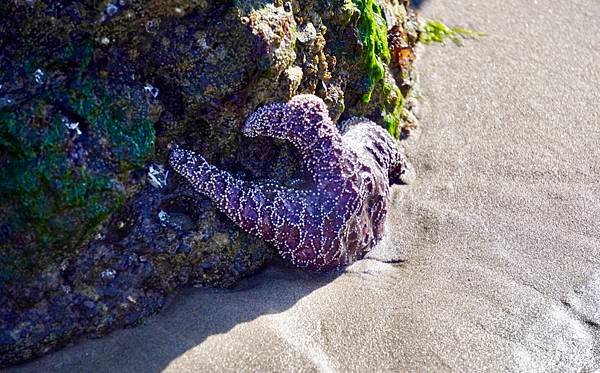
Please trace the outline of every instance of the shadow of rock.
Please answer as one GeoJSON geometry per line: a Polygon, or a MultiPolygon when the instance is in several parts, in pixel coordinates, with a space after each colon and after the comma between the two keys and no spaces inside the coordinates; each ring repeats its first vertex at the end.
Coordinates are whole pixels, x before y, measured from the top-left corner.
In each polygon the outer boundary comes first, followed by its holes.
{"type": "Polygon", "coordinates": [[[411,3],[412,7],[416,9],[417,9],[421,8],[426,1],[427,0],[413,0],[411,3]]]}
{"type": "Polygon", "coordinates": [[[277,263],[255,276],[244,280],[236,287],[230,290],[209,288],[201,289],[186,289],[172,299],[160,315],[151,317],[140,327],[118,331],[101,339],[89,339],[24,365],[12,368],[10,372],[75,371],[111,372],[118,371],[160,371],[166,367],[175,359],[206,340],[210,336],[226,333],[239,324],[251,321],[263,315],[275,314],[287,310],[308,294],[333,281],[342,272],[323,274],[310,273],[285,267],[277,263]]]}

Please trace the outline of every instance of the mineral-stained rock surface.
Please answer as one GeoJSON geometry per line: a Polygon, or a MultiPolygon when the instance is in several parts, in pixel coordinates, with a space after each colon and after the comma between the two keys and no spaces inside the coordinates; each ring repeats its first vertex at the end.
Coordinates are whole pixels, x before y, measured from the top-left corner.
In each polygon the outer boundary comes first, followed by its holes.
{"type": "Polygon", "coordinates": [[[273,248],[240,230],[167,166],[167,144],[173,141],[203,154],[212,163],[245,179],[273,179],[285,184],[302,177],[294,148],[268,138],[243,138],[240,129],[248,114],[264,103],[286,101],[297,93],[313,93],[324,99],[334,121],[362,115],[387,128],[397,138],[411,126],[412,50],[418,34],[406,0],[295,0],[290,2],[259,0],[122,0],[100,1],[11,0],[0,2],[0,367],[41,355],[82,335],[98,335],[118,327],[136,324],[162,307],[168,293],[190,284],[231,286],[240,278],[257,270],[272,256],[273,248]]]}

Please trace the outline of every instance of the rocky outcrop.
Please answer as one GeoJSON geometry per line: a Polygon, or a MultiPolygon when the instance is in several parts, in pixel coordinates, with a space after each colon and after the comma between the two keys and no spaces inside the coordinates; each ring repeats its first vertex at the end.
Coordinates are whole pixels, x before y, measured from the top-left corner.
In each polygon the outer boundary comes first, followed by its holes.
{"type": "Polygon", "coordinates": [[[173,290],[191,284],[229,286],[262,267],[273,254],[273,248],[240,230],[167,166],[167,144],[173,141],[203,154],[210,162],[242,179],[273,179],[285,184],[302,177],[295,149],[269,138],[243,138],[240,129],[247,116],[262,104],[287,100],[297,93],[314,93],[324,100],[334,121],[355,116],[366,116],[400,138],[411,125],[412,50],[418,34],[405,0],[299,0],[290,2],[257,0],[215,1],[143,0],[82,1],[16,0],[0,3],[0,235],[0,366],[12,364],[47,352],[82,335],[98,335],[118,327],[135,324],[159,309],[173,290]]]}

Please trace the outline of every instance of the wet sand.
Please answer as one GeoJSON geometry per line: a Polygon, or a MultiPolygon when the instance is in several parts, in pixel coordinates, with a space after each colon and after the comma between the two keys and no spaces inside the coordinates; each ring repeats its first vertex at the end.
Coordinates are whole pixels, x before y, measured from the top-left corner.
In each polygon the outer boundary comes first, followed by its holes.
{"type": "Polygon", "coordinates": [[[114,333],[100,340],[87,340],[19,368],[23,371],[206,371],[297,371],[499,370],[516,371],[593,371],[600,368],[600,114],[600,1],[536,1],[432,0],[423,2],[421,15],[487,32],[488,36],[459,46],[427,46],[419,63],[422,95],[421,126],[406,148],[419,176],[412,185],[394,189],[394,208],[388,218],[386,240],[367,258],[337,275],[317,275],[274,266],[230,291],[193,289],[180,293],[160,315],[150,318],[144,326],[114,333]]]}

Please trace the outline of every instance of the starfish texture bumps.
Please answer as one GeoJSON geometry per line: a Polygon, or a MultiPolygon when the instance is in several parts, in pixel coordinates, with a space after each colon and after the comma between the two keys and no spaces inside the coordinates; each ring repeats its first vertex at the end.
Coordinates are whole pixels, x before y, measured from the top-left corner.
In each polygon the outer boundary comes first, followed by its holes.
{"type": "Polygon", "coordinates": [[[299,267],[320,271],[338,268],[361,258],[382,238],[384,223],[389,203],[390,179],[403,180],[409,173],[409,167],[396,141],[381,127],[364,118],[354,118],[344,123],[345,130],[342,136],[330,118],[325,103],[315,95],[298,95],[286,103],[275,103],[260,108],[248,118],[242,130],[247,137],[268,136],[289,141],[300,150],[305,167],[312,179],[308,187],[304,189],[286,188],[273,181],[251,182],[236,179],[229,173],[209,164],[203,157],[177,146],[171,148],[170,163],[177,172],[189,180],[197,191],[206,195],[230,218],[244,230],[275,244],[281,256],[299,267]]]}

